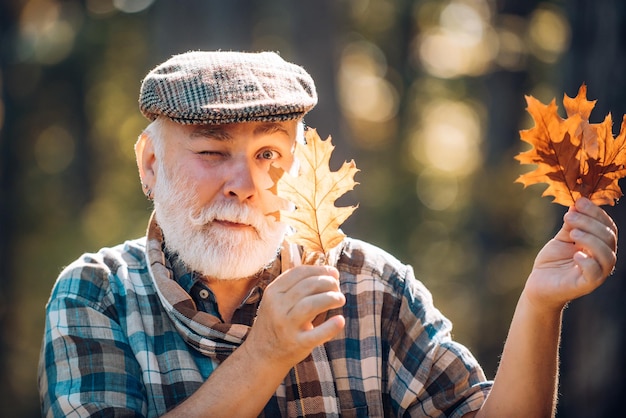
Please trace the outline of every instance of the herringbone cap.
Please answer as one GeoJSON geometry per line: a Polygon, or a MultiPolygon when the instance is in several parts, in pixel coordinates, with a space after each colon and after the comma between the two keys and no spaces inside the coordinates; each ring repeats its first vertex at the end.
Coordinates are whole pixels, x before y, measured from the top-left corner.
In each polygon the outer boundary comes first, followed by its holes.
{"type": "Polygon", "coordinates": [[[269,52],[192,51],[174,56],[150,71],[142,82],[139,100],[140,111],[151,121],[161,114],[181,124],[219,124],[256,121],[282,121],[300,118],[317,104],[317,95],[314,82],[309,74],[301,67],[283,60],[277,53],[269,52]]]}

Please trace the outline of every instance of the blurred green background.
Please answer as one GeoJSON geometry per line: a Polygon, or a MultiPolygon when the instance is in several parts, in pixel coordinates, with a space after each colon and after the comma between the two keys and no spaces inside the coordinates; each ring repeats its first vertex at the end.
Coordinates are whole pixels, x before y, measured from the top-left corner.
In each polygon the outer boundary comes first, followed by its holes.
{"type": "MultiPolygon", "coordinates": [[[[151,207],[142,195],[131,146],[146,123],[136,107],[140,81],[151,68],[174,54],[192,49],[274,50],[306,68],[317,82],[320,102],[306,119],[324,138],[331,134],[336,147],[333,164],[354,158],[361,171],[357,176],[360,185],[339,204],[359,202],[360,207],[342,228],[350,235],[376,243],[415,267],[417,276],[432,290],[437,305],[455,324],[455,337],[472,349],[492,379],[517,298],[539,248],[555,231],[565,210],[540,196],[544,186],[523,187],[513,181],[525,170],[512,157],[525,148],[518,131],[532,127],[523,95],[529,94],[546,103],[555,97],[561,109],[563,93],[574,96],[583,81],[588,87],[588,98],[598,100],[591,122],[598,123],[611,111],[617,128],[626,109],[626,3],[621,0],[572,1],[420,0],[185,0],[2,0],[0,12],[0,415],[8,417],[39,417],[36,370],[44,320],[44,305],[59,270],[82,253],[142,235],[151,207]]],[[[563,333],[560,417],[621,417],[626,366],[622,350],[625,344],[624,263],[620,260],[615,276],[594,294],[572,303],[566,312],[563,333]]],[[[625,229],[626,215],[620,205],[607,209],[625,229]]]]}

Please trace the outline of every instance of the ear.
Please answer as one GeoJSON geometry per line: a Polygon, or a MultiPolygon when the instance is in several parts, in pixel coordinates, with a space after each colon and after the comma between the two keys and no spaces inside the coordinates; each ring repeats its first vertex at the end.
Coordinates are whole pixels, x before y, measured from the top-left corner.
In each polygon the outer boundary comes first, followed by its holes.
{"type": "Polygon", "coordinates": [[[140,177],[143,184],[148,186],[148,188],[152,189],[156,181],[155,163],[156,159],[152,140],[144,131],[139,137],[137,142],[135,145],[135,154],[140,177]]]}

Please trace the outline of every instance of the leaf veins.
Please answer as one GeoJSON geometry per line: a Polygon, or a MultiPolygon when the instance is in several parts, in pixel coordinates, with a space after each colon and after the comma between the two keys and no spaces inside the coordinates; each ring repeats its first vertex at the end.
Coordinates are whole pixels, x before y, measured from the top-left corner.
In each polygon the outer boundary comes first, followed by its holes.
{"type": "Polygon", "coordinates": [[[338,245],[345,236],[339,229],[340,225],[349,217],[358,206],[336,207],[335,201],[358,184],[354,180],[354,175],[359,171],[353,161],[343,163],[338,171],[332,172],[328,165],[334,148],[330,137],[325,141],[320,138],[315,129],[310,129],[305,132],[306,144],[296,144],[295,157],[300,164],[298,176],[291,176],[275,166],[270,166],[270,175],[275,183],[271,190],[280,197],[294,204],[296,210],[290,211],[281,210],[278,214],[273,214],[279,220],[287,223],[295,230],[294,234],[286,236],[288,240],[303,246],[306,260],[313,262],[320,259],[327,260],[329,251],[338,245]]]}
{"type": "Polygon", "coordinates": [[[535,164],[537,169],[521,175],[516,181],[522,183],[525,187],[537,183],[548,183],[547,189],[543,192],[543,196],[554,196],[553,202],[568,206],[572,205],[579,197],[587,197],[595,203],[613,205],[623,195],[617,181],[626,175],[626,115],[623,119],[619,135],[614,138],[612,134],[612,119],[609,113],[602,123],[594,124],[589,123],[589,118],[596,102],[586,100],[587,87],[583,84],[574,98],[564,95],[563,103],[568,117],[563,119],[558,114],[554,98],[547,106],[531,96],[526,96],[527,110],[536,124],[532,129],[520,131],[520,138],[533,146],[530,150],[522,152],[515,157],[522,164],[535,164]]]}

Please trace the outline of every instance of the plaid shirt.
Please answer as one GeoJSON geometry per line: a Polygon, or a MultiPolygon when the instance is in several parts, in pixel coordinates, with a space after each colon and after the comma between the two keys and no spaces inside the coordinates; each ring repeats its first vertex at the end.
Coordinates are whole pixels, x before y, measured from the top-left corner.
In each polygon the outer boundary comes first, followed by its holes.
{"type": "MultiPolygon", "coordinates": [[[[46,326],[40,362],[39,381],[43,415],[56,417],[101,416],[130,416],[157,417],[172,409],[196,391],[218,365],[216,361],[203,355],[185,342],[184,338],[174,326],[158,296],[146,260],[144,238],[115,247],[103,249],[96,254],[86,254],[63,271],[54,287],[46,312],[46,326]]],[[[342,417],[410,416],[415,417],[459,417],[481,406],[491,387],[477,361],[465,347],[450,339],[451,323],[433,306],[430,292],[414,277],[412,269],[381,250],[357,240],[347,239],[337,263],[342,290],[346,297],[346,305],[336,312],[345,315],[347,325],[341,333],[325,345],[334,379],[342,417]]],[[[170,257],[176,281],[195,301],[199,310],[217,314],[217,307],[210,291],[198,278],[170,257]]],[[[263,291],[257,288],[248,297],[235,314],[233,322],[252,324],[263,291]]],[[[284,409],[276,407],[276,416],[284,409]]]]}

